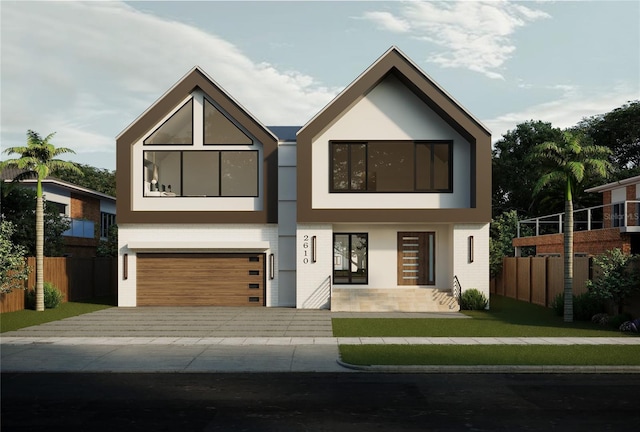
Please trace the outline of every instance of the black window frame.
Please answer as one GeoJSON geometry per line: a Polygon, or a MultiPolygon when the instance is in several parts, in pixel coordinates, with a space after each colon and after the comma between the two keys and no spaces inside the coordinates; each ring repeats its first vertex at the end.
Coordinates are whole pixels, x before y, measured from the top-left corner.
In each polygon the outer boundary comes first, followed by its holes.
{"type": "Polygon", "coordinates": [[[336,282],[336,274],[335,265],[332,258],[332,278],[333,284],[340,285],[368,285],[369,267],[369,240],[368,233],[364,232],[334,232],[333,237],[332,250],[335,250],[336,236],[348,236],[348,244],[349,256],[351,256],[352,247],[352,236],[362,236],[366,238],[366,242],[365,263],[364,267],[366,271],[363,282],[359,281],[353,282],[353,275],[350,269],[347,271],[349,282],[336,282]]]}
{"type": "Polygon", "coordinates": [[[116,214],[111,213],[107,212],[101,212],[100,225],[100,239],[104,239],[108,238],[109,231],[112,226],[116,225],[116,214]]]}
{"type": "Polygon", "coordinates": [[[330,140],[329,145],[329,192],[332,193],[438,193],[453,193],[453,170],[454,166],[453,155],[453,140],[410,140],[406,141],[398,140],[374,140],[366,141],[350,140],[346,141],[342,140],[330,140]],[[369,149],[368,145],[377,143],[413,143],[413,190],[383,191],[369,190],[369,149]],[[434,145],[444,145],[448,145],[448,188],[437,189],[433,187],[435,183],[434,152],[434,145]],[[337,145],[348,145],[349,149],[347,152],[347,189],[336,189],[334,186],[334,147],[337,145]],[[364,177],[365,189],[352,189],[352,170],[351,157],[352,153],[351,146],[353,145],[358,146],[365,145],[365,173],[364,177]],[[426,145],[430,145],[430,181],[432,188],[426,189],[422,189],[418,188],[418,181],[416,173],[418,169],[416,156],[418,145],[426,145]]]}
{"type": "Polygon", "coordinates": [[[145,195],[144,186],[145,180],[143,167],[142,174],[142,193],[144,198],[159,198],[163,199],[172,198],[194,198],[194,196],[187,196],[183,195],[184,176],[184,161],[183,154],[186,152],[215,152],[220,154],[218,161],[218,195],[208,195],[197,198],[258,198],[260,195],[260,153],[258,149],[246,150],[239,150],[235,149],[223,150],[163,150],[156,150],[148,149],[143,151],[143,161],[144,159],[144,154],[148,152],[171,152],[180,154],[180,189],[179,194],[172,196],[159,196],[145,195]],[[222,195],[222,153],[231,153],[243,152],[255,153],[256,173],[256,191],[255,195],[222,195]]]}

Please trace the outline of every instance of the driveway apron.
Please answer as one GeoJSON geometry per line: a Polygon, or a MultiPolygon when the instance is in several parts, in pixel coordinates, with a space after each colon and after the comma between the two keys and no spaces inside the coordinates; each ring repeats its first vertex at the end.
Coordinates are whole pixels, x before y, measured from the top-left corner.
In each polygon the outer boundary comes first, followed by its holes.
{"type": "Polygon", "coordinates": [[[112,308],[10,332],[4,333],[3,337],[15,336],[26,337],[207,337],[332,337],[331,312],[327,310],[302,310],[291,308],[204,307],[140,307],[138,308],[112,308]]]}

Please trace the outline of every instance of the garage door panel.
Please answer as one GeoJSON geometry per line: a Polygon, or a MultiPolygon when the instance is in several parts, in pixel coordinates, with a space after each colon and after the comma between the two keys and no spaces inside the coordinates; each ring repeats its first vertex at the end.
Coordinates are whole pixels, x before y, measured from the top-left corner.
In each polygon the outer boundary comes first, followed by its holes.
{"type": "Polygon", "coordinates": [[[260,306],[264,305],[265,281],[265,267],[264,254],[137,254],[137,293],[138,305],[165,305],[260,306]]]}

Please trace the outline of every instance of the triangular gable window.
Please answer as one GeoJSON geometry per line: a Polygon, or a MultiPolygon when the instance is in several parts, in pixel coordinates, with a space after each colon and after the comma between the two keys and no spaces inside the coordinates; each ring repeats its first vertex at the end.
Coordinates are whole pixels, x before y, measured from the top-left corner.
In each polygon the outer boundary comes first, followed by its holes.
{"type": "Polygon", "coordinates": [[[148,137],[144,141],[144,145],[193,145],[193,100],[190,99],[148,137]]]}
{"type": "Polygon", "coordinates": [[[204,106],[204,145],[223,145],[227,144],[236,145],[249,145],[254,144],[252,140],[210,102],[205,99],[204,106]]]}

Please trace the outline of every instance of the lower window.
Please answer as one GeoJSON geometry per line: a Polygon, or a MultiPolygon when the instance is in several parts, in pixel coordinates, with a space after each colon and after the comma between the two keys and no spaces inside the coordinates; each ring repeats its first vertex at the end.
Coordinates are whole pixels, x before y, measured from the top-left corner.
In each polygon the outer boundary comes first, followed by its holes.
{"type": "Polygon", "coordinates": [[[334,233],[333,250],[334,261],[333,284],[368,284],[368,234],[364,233],[334,233]]]}
{"type": "Polygon", "coordinates": [[[435,232],[398,232],[398,263],[397,267],[398,275],[398,285],[435,285],[435,232]]]}

